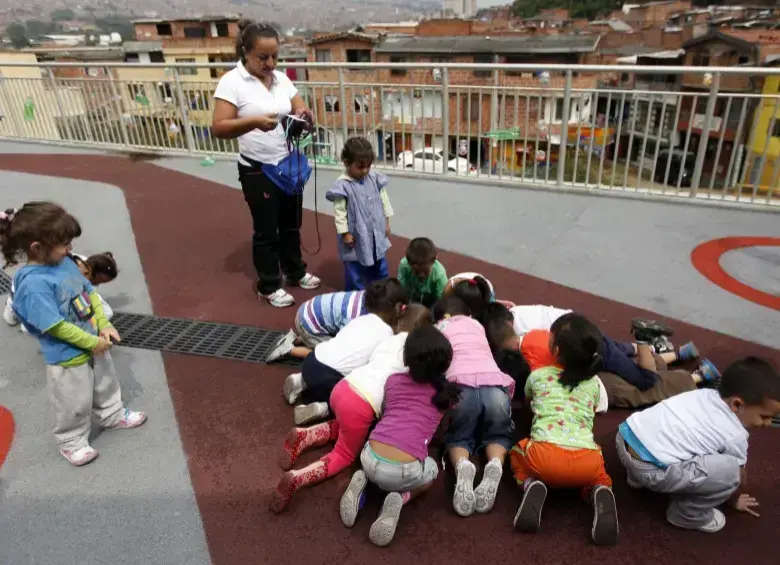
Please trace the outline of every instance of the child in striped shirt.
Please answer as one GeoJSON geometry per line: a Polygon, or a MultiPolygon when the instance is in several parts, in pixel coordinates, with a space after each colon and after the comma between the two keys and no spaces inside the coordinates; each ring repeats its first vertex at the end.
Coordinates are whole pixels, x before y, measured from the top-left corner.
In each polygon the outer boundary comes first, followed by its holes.
{"type": "Polygon", "coordinates": [[[266,359],[266,364],[287,356],[303,359],[319,344],[332,339],[347,323],[360,316],[367,313],[365,305],[365,291],[336,292],[317,296],[302,304],[297,313],[294,324],[294,328],[279,338],[272,348],[266,359]]]}

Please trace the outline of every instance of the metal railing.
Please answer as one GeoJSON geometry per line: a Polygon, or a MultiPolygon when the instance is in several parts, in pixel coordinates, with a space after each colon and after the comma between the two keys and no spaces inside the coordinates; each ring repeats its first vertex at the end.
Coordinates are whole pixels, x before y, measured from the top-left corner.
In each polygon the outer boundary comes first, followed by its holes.
{"type": "MultiPolygon", "coordinates": [[[[328,64],[299,63],[285,65],[308,77],[295,83],[315,115],[316,132],[306,150],[320,164],[337,166],[343,141],[354,135],[366,136],[376,148],[377,166],[399,169],[412,174],[433,174],[470,181],[519,183],[558,189],[689,198],[693,201],[739,202],[780,210],[780,94],[776,87],[780,71],[768,68],[711,68],[584,65],[417,64],[359,63],[328,64]],[[641,89],[652,74],[678,77],[665,91],[641,89]],[[764,80],[775,85],[774,93],[761,92],[764,80]],[[699,88],[688,86],[699,76],[699,88]]],[[[214,157],[236,154],[237,142],[213,138],[210,127],[216,78],[231,64],[151,64],[3,63],[0,58],[0,137],[88,147],[214,157]],[[73,69],[82,69],[81,76],[73,76],[73,69]]]]}

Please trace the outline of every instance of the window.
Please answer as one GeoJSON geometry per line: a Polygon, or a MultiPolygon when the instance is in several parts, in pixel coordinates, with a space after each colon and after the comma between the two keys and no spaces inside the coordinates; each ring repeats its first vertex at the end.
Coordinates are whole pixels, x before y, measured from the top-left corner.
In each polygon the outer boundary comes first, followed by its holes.
{"type": "Polygon", "coordinates": [[[209,110],[209,96],[203,96],[201,92],[195,92],[187,92],[188,103],[191,110],[209,110]]]}
{"type": "MultiPolygon", "coordinates": [[[[479,54],[474,57],[474,63],[483,64],[488,64],[493,62],[493,57],[489,54],[479,54]]],[[[474,70],[474,77],[485,78],[489,78],[493,75],[493,71],[489,70],[474,70]]]]}
{"type": "Polygon", "coordinates": [[[142,103],[145,101],[148,105],[148,101],[146,98],[146,93],[144,85],[135,83],[131,83],[127,85],[127,87],[129,92],[130,98],[137,102],[142,103]]]}
{"type": "Polygon", "coordinates": [[[206,31],[205,27],[186,27],[183,29],[185,38],[206,38],[206,31]]]}
{"type": "Polygon", "coordinates": [[[564,104],[564,98],[555,98],[555,104],[554,113],[552,117],[552,121],[559,121],[563,122],[564,104]]]}
{"type": "Polygon", "coordinates": [[[337,96],[331,95],[324,95],[324,106],[325,112],[339,112],[340,110],[339,100],[337,96]]]}
{"type": "Polygon", "coordinates": [[[124,62],[129,63],[138,63],[139,61],[139,54],[137,53],[125,53],[124,58],[124,62]]]}
{"type": "Polygon", "coordinates": [[[154,51],[149,53],[149,59],[151,63],[164,63],[165,61],[164,55],[163,55],[162,51],[154,51]]]}
{"type": "Polygon", "coordinates": [[[229,35],[229,27],[227,22],[216,23],[216,28],[218,38],[219,37],[228,37],[229,35]]]}
{"type": "Polygon", "coordinates": [[[173,102],[173,93],[170,83],[157,83],[158,92],[160,96],[164,102],[173,102]]]}
{"type": "Polygon", "coordinates": [[[315,58],[316,62],[321,63],[330,63],[332,60],[331,50],[327,49],[315,49],[315,58]]]}
{"type": "MultiPolygon", "coordinates": [[[[528,58],[517,56],[506,56],[504,62],[507,64],[524,64],[529,62],[528,58]]],[[[507,76],[522,76],[528,73],[527,72],[516,70],[505,71],[507,76]]]]}
{"type": "Polygon", "coordinates": [[[740,56],[738,59],[738,64],[741,65],[747,65],[749,61],[749,57],[745,56],[740,56]]]}
{"type": "Polygon", "coordinates": [[[171,36],[172,32],[171,23],[162,23],[156,25],[157,34],[161,36],[171,36]]]}
{"type": "Polygon", "coordinates": [[[775,122],[774,126],[772,130],[772,137],[776,137],[780,138],[780,119],[776,119],[775,122]]]}
{"type": "Polygon", "coordinates": [[[461,120],[467,120],[473,122],[479,120],[480,106],[480,96],[475,94],[470,96],[466,95],[461,98],[461,120]]]}
{"type": "Polygon", "coordinates": [[[361,114],[369,111],[370,109],[369,103],[370,97],[365,94],[354,95],[354,111],[361,114]]]}
{"type": "Polygon", "coordinates": [[[371,51],[367,49],[347,49],[346,51],[347,63],[371,63],[371,51]]]}
{"type": "Polygon", "coordinates": [[[710,57],[709,53],[703,52],[696,52],[693,56],[693,66],[697,66],[706,67],[710,65],[710,57]]]}
{"type": "MultiPolygon", "coordinates": [[[[406,69],[391,69],[390,76],[406,76],[406,69]]],[[[403,63],[407,62],[405,57],[395,56],[390,56],[390,63],[403,63]]]]}
{"type": "MultiPolygon", "coordinates": [[[[198,70],[194,66],[187,68],[177,68],[179,75],[184,76],[192,76],[197,75],[198,70]]],[[[194,58],[179,58],[175,59],[175,63],[192,64],[196,62],[194,58]]]]}

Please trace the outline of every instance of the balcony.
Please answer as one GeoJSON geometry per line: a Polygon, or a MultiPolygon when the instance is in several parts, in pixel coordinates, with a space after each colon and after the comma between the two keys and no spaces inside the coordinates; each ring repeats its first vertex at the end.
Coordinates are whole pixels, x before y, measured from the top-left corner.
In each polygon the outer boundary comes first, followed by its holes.
{"type": "MultiPolygon", "coordinates": [[[[767,95],[712,90],[666,94],[618,85],[605,90],[600,84],[615,85],[614,78],[625,71],[647,76],[647,67],[437,64],[323,64],[293,63],[290,67],[330,72],[330,80],[301,81],[296,85],[315,115],[316,134],[306,142],[309,155],[322,164],[337,164],[344,141],[351,136],[365,136],[375,147],[379,167],[398,168],[398,154],[430,147],[440,150],[445,160],[458,156],[469,161],[482,181],[616,193],[639,193],[661,197],[697,196],[720,202],[745,201],[775,206],[780,190],[775,186],[752,187],[749,178],[766,178],[765,174],[745,172],[745,155],[755,139],[765,139],[767,125],[753,119],[752,106],[767,95]],[[499,81],[488,86],[457,80],[476,71],[498,72],[499,81]],[[407,70],[405,82],[359,79],[367,70],[388,77],[393,69],[407,70]],[[677,166],[684,183],[674,178],[662,147],[685,156],[677,166]],[[433,69],[442,69],[438,82],[415,83],[415,77],[430,75],[433,69]],[[499,78],[506,75],[524,77],[520,84],[499,78]],[[360,72],[350,76],[345,70],[360,67],[360,72]],[[705,131],[710,141],[700,143],[705,131]],[[641,112],[631,109],[641,103],[641,112]]],[[[72,131],[45,126],[45,131],[60,131],[59,142],[70,145],[104,146],[119,149],[208,156],[231,155],[237,151],[237,142],[215,139],[209,132],[216,79],[209,79],[205,71],[229,68],[229,63],[201,64],[115,64],[119,79],[91,78],[89,82],[110,95],[97,98],[110,107],[113,120],[72,131]],[[145,71],[127,78],[126,69],[145,71]]],[[[3,79],[7,107],[21,106],[41,79],[3,79]]],[[[723,68],[720,79],[777,74],[777,69],[723,68]]],[[[37,128],[17,127],[7,119],[2,136],[15,139],[38,139],[37,128]]],[[[669,84],[697,72],[682,66],[651,82],[669,84]]],[[[52,78],[54,87],[66,85],[64,79],[52,78]]],[[[442,172],[457,179],[461,172],[442,172]]]]}

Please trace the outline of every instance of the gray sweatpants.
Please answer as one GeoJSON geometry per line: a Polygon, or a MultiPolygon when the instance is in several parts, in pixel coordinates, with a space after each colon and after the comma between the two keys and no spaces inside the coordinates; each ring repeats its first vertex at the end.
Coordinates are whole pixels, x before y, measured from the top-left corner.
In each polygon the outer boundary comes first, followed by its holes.
{"type": "Polygon", "coordinates": [[[688,461],[670,465],[664,468],[635,459],[627,450],[623,436],[618,432],[616,438],[616,446],[618,455],[627,472],[627,478],[629,485],[635,488],[645,488],[652,491],[672,495],[666,513],[667,520],[678,526],[695,529],[708,524],[713,518],[713,509],[727,501],[740,485],[740,466],[737,459],[731,455],[717,454],[696,457],[688,461]]]}
{"type": "Polygon", "coordinates": [[[123,415],[123,407],[120,388],[115,372],[113,361],[108,352],[97,356],[87,364],[68,368],[56,365],[46,365],[46,372],[50,399],[55,419],[54,434],[61,450],[76,450],[88,445],[93,413],[101,427],[112,427],[120,421],[123,415]]]}

